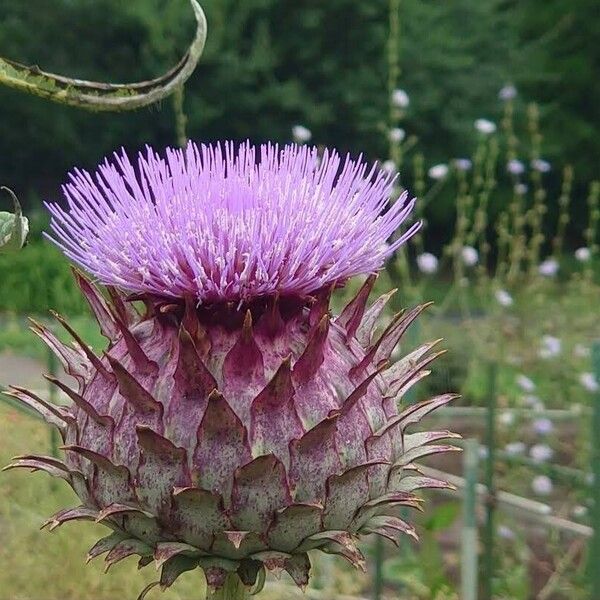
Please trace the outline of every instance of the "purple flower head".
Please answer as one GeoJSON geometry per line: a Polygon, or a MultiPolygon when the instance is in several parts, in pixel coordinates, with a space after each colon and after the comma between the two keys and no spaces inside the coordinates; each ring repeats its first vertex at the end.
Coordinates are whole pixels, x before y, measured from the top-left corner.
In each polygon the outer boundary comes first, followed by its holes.
{"type": "Polygon", "coordinates": [[[355,275],[378,271],[387,257],[416,232],[421,224],[417,222],[391,243],[385,242],[409,217],[415,202],[405,192],[393,205],[389,201],[395,178],[381,169],[328,150],[318,157],[316,148],[294,145],[280,146],[269,144],[257,148],[247,142],[236,148],[233,143],[201,146],[191,143],[183,150],[168,148],[164,157],[149,148],[132,163],[124,151],[105,161],[94,174],[75,169],[63,189],[69,209],[65,210],[55,203],[47,204],[52,216],[53,241],[62,248],[66,255],[102,281],[131,291],[175,298],[194,295],[201,303],[242,302],[273,294],[302,296],[355,275]]]}
{"type": "Polygon", "coordinates": [[[511,84],[507,84],[499,90],[498,97],[503,101],[508,101],[514,99],[517,95],[517,90],[515,86],[511,84]]]}

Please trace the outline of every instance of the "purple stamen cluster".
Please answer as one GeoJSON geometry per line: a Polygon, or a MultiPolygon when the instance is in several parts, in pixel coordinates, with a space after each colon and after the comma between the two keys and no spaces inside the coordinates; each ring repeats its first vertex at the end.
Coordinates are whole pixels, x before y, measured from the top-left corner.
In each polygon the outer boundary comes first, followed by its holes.
{"type": "Polygon", "coordinates": [[[200,146],[190,142],[184,150],[168,149],[162,157],[149,148],[132,163],[125,152],[115,154],[113,162],[106,160],[94,174],[78,169],[71,173],[69,182],[63,188],[69,210],[53,203],[47,205],[52,215],[53,238],[68,256],[103,282],[133,291],[171,297],[195,296],[201,303],[247,300],[266,295],[305,295],[336,281],[343,281],[357,274],[376,272],[387,258],[419,228],[418,222],[389,244],[389,238],[408,217],[415,203],[404,193],[393,205],[390,201],[394,182],[391,175],[358,159],[342,158],[337,152],[326,150],[321,157],[315,147],[264,145],[258,149],[247,142],[236,148],[233,143],[200,146]]]}

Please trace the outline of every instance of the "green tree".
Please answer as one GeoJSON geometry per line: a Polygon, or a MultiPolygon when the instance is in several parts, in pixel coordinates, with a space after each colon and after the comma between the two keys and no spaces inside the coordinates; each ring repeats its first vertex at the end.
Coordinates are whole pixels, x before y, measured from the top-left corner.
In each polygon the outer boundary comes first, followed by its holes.
{"type": "Polygon", "coordinates": [[[551,159],[560,159],[574,163],[578,179],[588,180],[598,177],[598,163],[600,159],[600,141],[597,131],[600,124],[600,81],[598,74],[600,67],[600,13],[596,0],[530,0],[516,4],[519,17],[516,21],[522,46],[531,48],[535,55],[534,63],[523,83],[523,90],[526,95],[541,103],[545,135],[545,146],[551,159]]]}

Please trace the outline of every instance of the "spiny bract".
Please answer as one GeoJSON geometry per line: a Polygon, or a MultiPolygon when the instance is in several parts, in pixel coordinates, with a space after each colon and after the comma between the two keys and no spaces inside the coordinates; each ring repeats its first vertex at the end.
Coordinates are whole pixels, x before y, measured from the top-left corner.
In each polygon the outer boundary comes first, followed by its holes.
{"type": "Polygon", "coordinates": [[[67,521],[82,519],[103,522],[114,531],[91,548],[89,558],[106,553],[107,567],[132,554],[140,555],[140,566],[153,562],[162,567],[160,585],[169,587],[181,573],[201,566],[211,588],[219,588],[233,571],[246,586],[260,586],[267,570],[286,570],[300,587],[308,583],[310,564],[307,552],[313,549],[339,554],[361,568],[365,562],[355,543],[358,534],[375,533],[395,541],[400,534],[416,535],[413,527],[399,516],[399,507],[420,507],[414,490],[448,485],[421,475],[413,461],[454,447],[435,442],[456,436],[446,431],[407,433],[407,428],[454,397],[449,394],[398,409],[404,393],[427,374],[434,343],[425,344],[390,366],[389,359],[400,338],[425,305],[395,316],[379,335],[378,321],[391,292],[367,305],[376,276],[372,274],[337,318],[330,315],[329,304],[332,289],[344,282],[323,273],[349,275],[376,269],[396,245],[385,246],[390,220],[398,225],[408,216],[402,208],[388,208],[388,219],[379,218],[371,209],[384,209],[390,186],[376,186],[360,164],[349,160],[340,175],[335,161],[319,166],[315,151],[266,148],[257,167],[248,157],[250,147],[221,159],[214,148],[201,156],[193,145],[186,153],[172,151],[169,162],[140,173],[113,171],[109,187],[82,174],[68,219],[79,230],[82,253],[94,245],[93,258],[110,270],[110,261],[121,261],[113,273],[133,273],[131,238],[122,238],[125,249],[119,259],[119,233],[127,226],[141,244],[175,260],[185,291],[166,294],[167,280],[154,268],[152,283],[136,276],[123,280],[127,293],[109,286],[107,297],[77,271],[76,279],[109,343],[104,355],[98,358],[59,315],[55,315],[75,339],[75,346],[63,345],[53,333],[36,323],[34,330],[53,349],[77,384],[77,390],[52,379],[73,403],[55,407],[26,389],[13,388],[11,393],[59,429],[64,441],[65,460],[41,456],[20,456],[9,466],[43,470],[70,483],[83,504],[59,512],[46,522],[51,529],[67,521]],[[239,183],[256,177],[255,189],[269,189],[270,206],[284,206],[277,196],[301,185],[328,195],[313,203],[311,219],[326,228],[339,211],[333,196],[350,172],[354,177],[344,190],[367,237],[361,241],[359,228],[343,223],[335,238],[355,232],[344,253],[351,262],[331,269],[337,249],[321,239],[314,263],[289,266],[307,251],[303,237],[288,239],[299,226],[301,236],[310,234],[283,209],[271,216],[281,222],[269,231],[274,244],[285,250],[278,267],[272,260],[258,288],[253,279],[235,277],[260,263],[260,255],[240,251],[263,230],[247,231],[248,213],[266,199],[248,187],[244,210],[239,212],[230,177],[239,183]],[[203,185],[210,180],[212,227],[197,233],[197,243],[186,255],[181,248],[191,240],[172,236],[163,222],[164,248],[156,243],[155,215],[165,208],[176,178],[184,176],[188,191],[177,194],[180,211],[184,197],[193,226],[204,202],[203,185]],[[197,257],[227,237],[226,223],[235,231],[219,273],[197,257]],[[217,198],[221,198],[223,222],[215,216],[217,198]],[[193,274],[189,265],[203,262],[204,266],[193,274]],[[276,175],[277,185],[260,179],[276,175]],[[91,226],[97,217],[101,224],[95,232],[91,226]]]}

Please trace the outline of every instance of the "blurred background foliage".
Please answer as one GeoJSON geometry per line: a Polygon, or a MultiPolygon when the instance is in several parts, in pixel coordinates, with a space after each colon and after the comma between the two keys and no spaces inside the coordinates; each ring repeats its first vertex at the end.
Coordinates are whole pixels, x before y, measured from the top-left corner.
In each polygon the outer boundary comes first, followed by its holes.
{"type": "MultiPolygon", "coordinates": [[[[206,53],[186,89],[185,104],[191,137],[205,141],[225,138],[288,141],[293,123],[309,126],[317,142],[375,158],[386,158],[388,0],[327,0],[204,0],[210,31],[206,53]]],[[[452,0],[406,0],[402,1],[400,46],[401,86],[409,92],[412,103],[402,126],[418,136],[423,153],[432,161],[465,155],[474,144],[474,117],[500,118],[497,91],[506,81],[515,83],[523,97],[541,102],[542,127],[549,132],[545,145],[548,160],[566,157],[574,164],[577,182],[587,183],[597,168],[600,140],[592,127],[600,118],[600,81],[595,77],[600,59],[600,19],[595,0],[452,0]]],[[[194,26],[186,0],[53,0],[51,11],[46,0],[0,0],[0,55],[64,74],[113,81],[133,81],[161,74],[184,52],[194,26]]],[[[93,166],[103,156],[122,145],[134,150],[146,143],[162,145],[175,143],[172,111],[169,105],[124,115],[87,114],[0,89],[0,181],[15,188],[27,205],[40,196],[55,198],[66,171],[74,165],[93,166]]]]}

